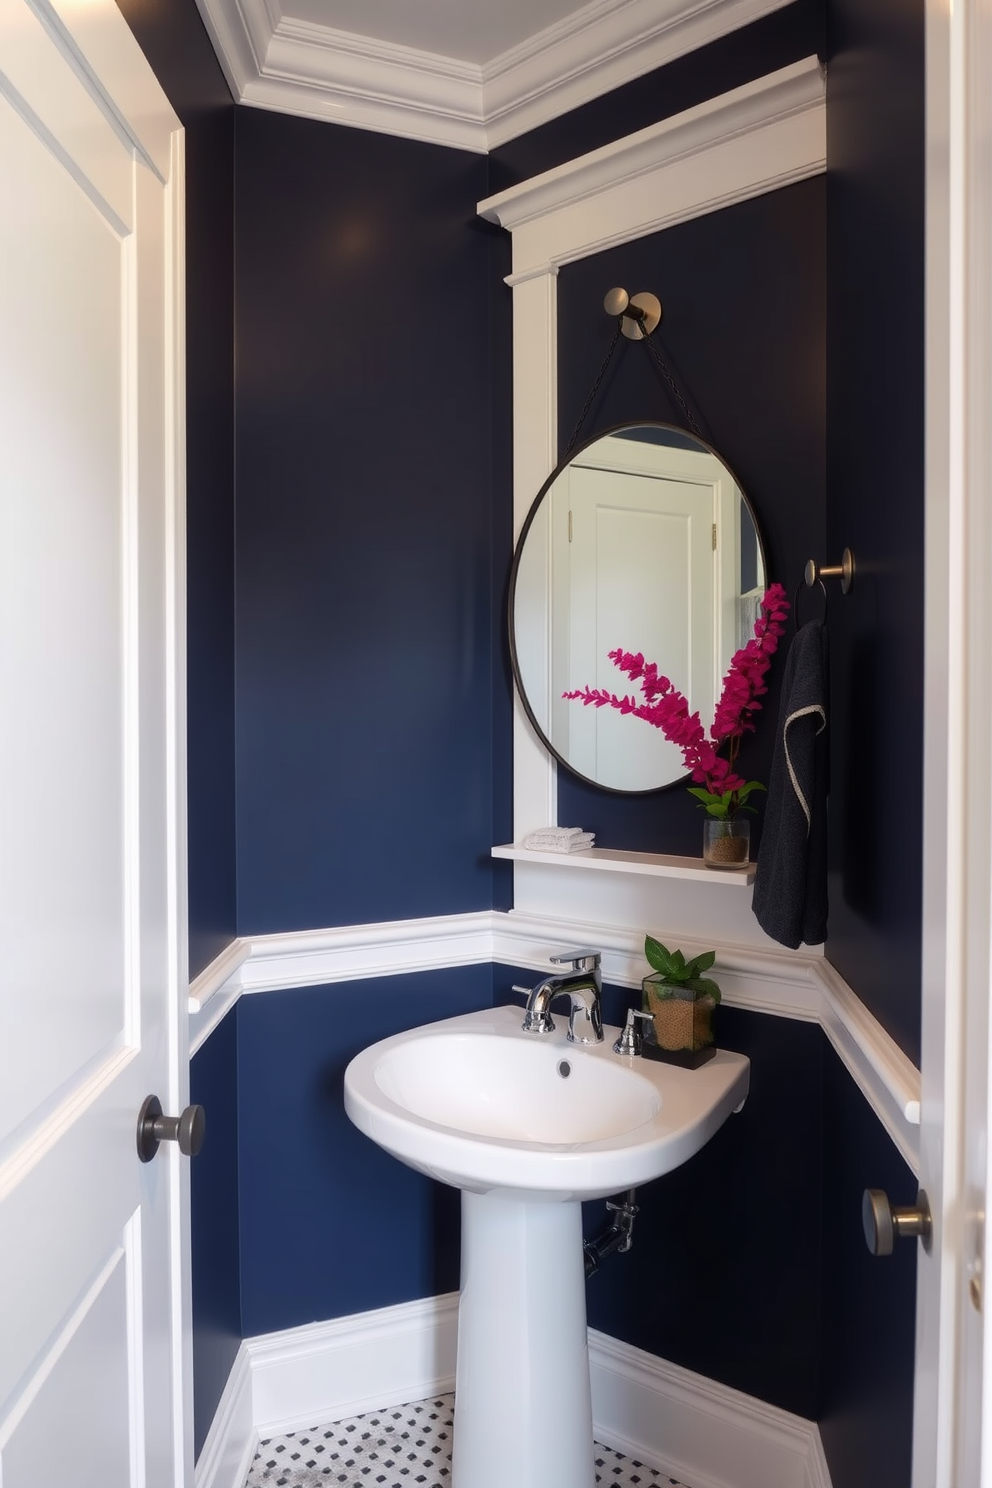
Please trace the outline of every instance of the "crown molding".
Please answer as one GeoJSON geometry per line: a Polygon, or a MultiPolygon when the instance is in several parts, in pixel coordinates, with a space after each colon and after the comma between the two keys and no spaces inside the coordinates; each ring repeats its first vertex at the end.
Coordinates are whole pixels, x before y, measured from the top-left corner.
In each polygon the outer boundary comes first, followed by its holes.
{"type": "Polygon", "coordinates": [[[621,0],[596,0],[482,66],[281,15],[277,0],[196,0],[235,100],[248,105],[483,153],[783,7],[789,0],[621,0]]]}
{"type": "Polygon", "coordinates": [[[546,123],[715,40],[780,9],[788,0],[675,0],[596,0],[486,65],[483,74],[484,117],[490,149],[546,123]]]}
{"type": "Polygon", "coordinates": [[[826,167],[826,123],[825,78],[817,57],[811,56],[516,185],[479,203],[479,214],[513,233],[513,284],[627,241],[823,172],[826,167]]]}

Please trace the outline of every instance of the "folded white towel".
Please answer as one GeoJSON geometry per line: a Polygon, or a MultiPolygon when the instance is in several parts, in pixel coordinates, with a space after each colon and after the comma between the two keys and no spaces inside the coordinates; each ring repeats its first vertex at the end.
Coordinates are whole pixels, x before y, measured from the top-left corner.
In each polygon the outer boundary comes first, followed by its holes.
{"type": "Polygon", "coordinates": [[[561,842],[575,839],[583,834],[582,829],[578,827],[549,827],[537,829],[530,833],[526,841],[541,839],[545,841],[552,841],[561,842]]]}
{"type": "Polygon", "coordinates": [[[585,850],[592,847],[595,841],[595,834],[576,829],[574,835],[570,832],[564,838],[547,835],[541,832],[533,833],[524,838],[523,846],[529,850],[564,854],[585,850]]]}

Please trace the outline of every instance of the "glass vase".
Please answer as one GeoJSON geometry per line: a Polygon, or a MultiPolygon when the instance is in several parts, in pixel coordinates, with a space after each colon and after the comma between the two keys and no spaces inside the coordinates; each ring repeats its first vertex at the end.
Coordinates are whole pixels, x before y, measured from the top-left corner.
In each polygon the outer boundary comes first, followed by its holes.
{"type": "Polygon", "coordinates": [[[661,973],[655,973],[642,980],[642,1009],[651,1015],[651,1022],[644,1024],[642,1056],[691,1068],[697,1067],[715,1054],[714,1014],[717,1003],[711,995],[692,991],[683,984],[667,982],[661,973]]]}
{"type": "Polygon", "coordinates": [[[737,869],[749,865],[750,821],[745,817],[719,818],[706,816],[703,823],[703,860],[707,867],[718,869],[737,869]]]}

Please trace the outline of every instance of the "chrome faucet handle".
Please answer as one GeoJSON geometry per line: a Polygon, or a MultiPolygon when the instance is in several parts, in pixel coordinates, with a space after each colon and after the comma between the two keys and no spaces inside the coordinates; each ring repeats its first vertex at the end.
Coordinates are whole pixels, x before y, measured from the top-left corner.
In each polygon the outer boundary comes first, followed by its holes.
{"type": "Polygon", "coordinates": [[[570,964],[573,970],[580,972],[589,972],[599,969],[601,961],[601,953],[594,950],[571,950],[548,956],[550,961],[553,965],[561,965],[570,964]]]}
{"type": "Polygon", "coordinates": [[[623,1056],[635,1056],[641,1054],[643,1046],[643,1037],[641,1031],[637,1026],[636,1019],[642,1019],[648,1021],[652,1020],[652,1015],[631,1007],[627,1013],[626,1025],[613,1045],[614,1052],[623,1056]]]}
{"type": "MultiPolygon", "coordinates": [[[[555,1024],[550,1012],[546,1009],[542,1012],[528,1006],[522,1026],[523,1031],[535,1033],[549,1033],[555,1031],[555,1024]]],[[[529,1001],[532,995],[533,989],[513,984],[511,990],[526,997],[529,1001]]]]}

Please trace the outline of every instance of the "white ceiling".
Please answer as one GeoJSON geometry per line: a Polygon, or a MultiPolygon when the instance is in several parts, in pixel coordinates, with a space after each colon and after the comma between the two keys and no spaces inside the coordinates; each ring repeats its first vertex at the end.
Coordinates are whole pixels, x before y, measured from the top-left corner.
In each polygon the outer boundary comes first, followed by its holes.
{"type": "Polygon", "coordinates": [[[321,26],[422,52],[445,56],[481,67],[583,7],[577,0],[284,0],[281,13],[321,26]]]}
{"type": "Polygon", "coordinates": [[[574,0],[196,0],[236,99],[246,104],[483,153],[779,8],[790,0],[589,0],[578,6],[574,0]]]}

